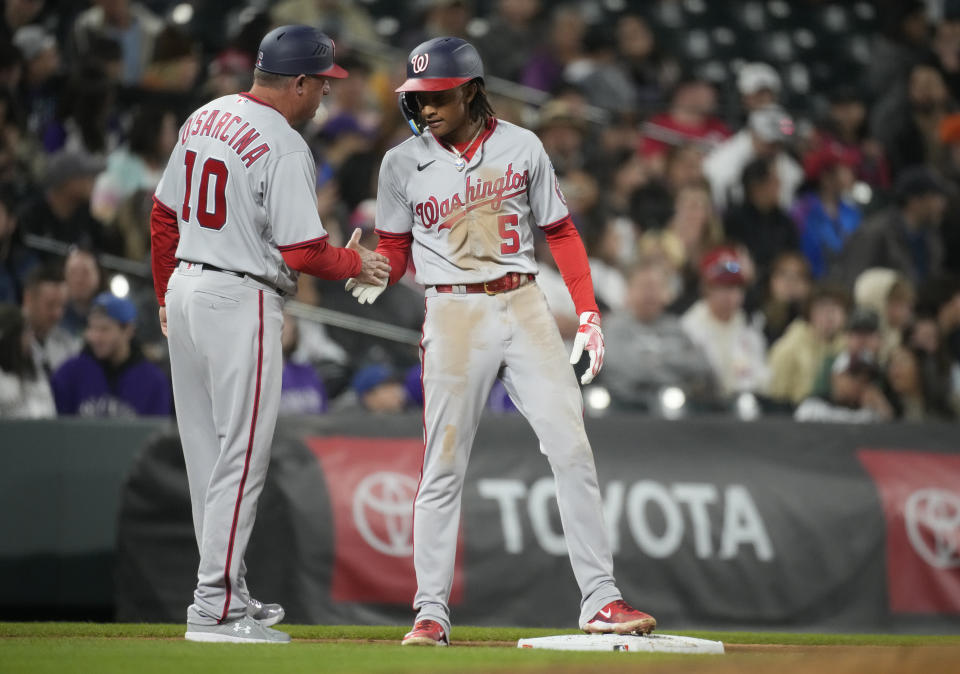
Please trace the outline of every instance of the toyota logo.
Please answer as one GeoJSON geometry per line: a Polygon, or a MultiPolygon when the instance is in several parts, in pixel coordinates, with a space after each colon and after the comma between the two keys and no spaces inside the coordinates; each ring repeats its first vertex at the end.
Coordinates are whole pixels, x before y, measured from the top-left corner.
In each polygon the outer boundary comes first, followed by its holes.
{"type": "Polygon", "coordinates": [[[936,568],[947,569],[960,567],[960,497],[957,493],[943,489],[928,488],[919,490],[911,494],[905,503],[904,512],[906,531],[912,547],[927,563],[936,568]]]}
{"type": "Polygon", "coordinates": [[[358,531],[367,544],[381,553],[398,557],[406,557],[412,555],[413,503],[418,488],[417,481],[409,476],[392,472],[377,472],[367,476],[356,487],[353,500],[353,516],[358,531]]]}
{"type": "Polygon", "coordinates": [[[423,53],[414,56],[411,61],[413,73],[418,74],[422,73],[427,69],[429,61],[429,53],[423,53]]]}

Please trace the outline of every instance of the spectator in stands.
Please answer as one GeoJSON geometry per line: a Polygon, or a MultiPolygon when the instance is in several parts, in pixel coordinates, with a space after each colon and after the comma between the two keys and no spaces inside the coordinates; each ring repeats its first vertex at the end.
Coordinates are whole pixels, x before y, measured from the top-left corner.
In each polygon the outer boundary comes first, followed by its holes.
{"type": "Polygon", "coordinates": [[[284,311],[281,344],[284,363],[283,368],[280,407],[280,415],[321,414],[327,410],[328,404],[325,386],[315,370],[308,364],[294,362],[292,357],[299,345],[299,333],[297,319],[284,311]]]}
{"type": "Polygon", "coordinates": [[[656,36],[646,20],[640,14],[629,11],[620,15],[616,20],[616,40],[618,59],[625,66],[637,92],[638,100],[638,113],[645,116],[658,108],[666,92],[675,86],[681,74],[679,62],[669,54],[657,40],[656,36]]]}
{"type": "Polygon", "coordinates": [[[761,316],[764,324],[763,332],[768,344],[772,344],[782,336],[790,323],[800,316],[809,299],[812,286],[812,281],[809,264],[800,251],[787,251],[775,257],[770,266],[768,274],[765,278],[765,288],[761,302],[761,316]]]}
{"type": "MultiPolygon", "coordinates": [[[[854,306],[849,315],[843,338],[843,348],[841,352],[851,358],[855,358],[875,365],[880,362],[880,354],[882,346],[879,317],[877,313],[871,309],[854,306]]],[[[827,356],[822,363],[814,384],[813,390],[811,395],[817,397],[827,397],[829,393],[831,367],[836,359],[840,354],[827,356]]]]}
{"type": "Polygon", "coordinates": [[[818,125],[810,153],[817,153],[827,146],[839,146],[853,157],[853,166],[856,177],[877,190],[889,189],[891,182],[890,167],[882,144],[869,132],[867,124],[867,107],[863,96],[852,86],[844,86],[831,91],[826,118],[818,125]]]}
{"type": "Polygon", "coordinates": [[[894,409],[884,395],[878,382],[880,374],[874,361],[842,352],[831,364],[829,378],[829,391],[826,397],[810,397],[803,401],[795,412],[794,417],[797,421],[815,422],[865,423],[891,420],[894,416],[894,409]]]}
{"type": "Polygon", "coordinates": [[[694,343],[704,350],[713,369],[722,396],[726,398],[741,392],[759,392],[766,387],[768,372],[766,365],[765,341],[759,329],[750,324],[743,308],[747,279],[741,258],[736,249],[726,246],[720,246],[707,252],[699,263],[702,288],[701,299],[684,314],[681,320],[682,327],[694,343]]]}
{"type": "Polygon", "coordinates": [[[145,71],[152,58],[155,39],[164,26],[163,21],[155,15],[141,3],[128,0],[95,0],[94,5],[79,15],[73,26],[73,37],[79,56],[83,59],[88,53],[96,37],[105,37],[113,39],[121,45],[123,56],[123,71],[122,82],[129,86],[137,86],[141,81],[145,71]]]}
{"type": "Polygon", "coordinates": [[[878,106],[876,129],[877,135],[884,144],[895,177],[907,167],[932,162],[938,159],[940,148],[939,125],[954,105],[941,73],[932,65],[921,63],[912,67],[907,84],[906,98],[884,116],[882,107],[878,106]]]}
{"type": "Polygon", "coordinates": [[[932,51],[935,56],[937,65],[944,77],[952,98],[960,101],[960,13],[956,2],[944,2],[944,15],[935,27],[935,33],[932,46],[932,51]]]}
{"type": "Polygon", "coordinates": [[[758,62],[744,64],[737,74],[737,89],[741,98],[741,107],[746,118],[755,110],[778,104],[782,83],[779,75],[775,69],[767,63],[758,62]]]}
{"type": "Polygon", "coordinates": [[[808,180],[813,188],[800,196],[794,205],[791,215],[800,234],[801,248],[809,260],[814,279],[820,279],[827,275],[836,258],[841,255],[847,242],[861,224],[861,210],[848,196],[855,179],[853,169],[857,158],[840,146],[826,145],[805,157],[805,172],[808,180]]]}
{"type": "Polygon", "coordinates": [[[38,371],[49,377],[63,362],[77,353],[81,346],[80,342],[58,325],[63,316],[67,293],[63,276],[59,269],[49,265],[41,265],[33,269],[28,276],[24,290],[23,312],[31,338],[31,344],[33,359],[38,371]]]}
{"type": "Polygon", "coordinates": [[[624,64],[617,60],[615,35],[612,27],[604,23],[591,25],[584,36],[584,49],[582,57],[568,64],[564,72],[564,80],[580,89],[589,102],[610,111],[620,118],[635,118],[638,99],[638,95],[632,79],[624,64]]]}
{"type": "Polygon", "coordinates": [[[621,407],[646,410],[657,410],[659,391],[668,386],[678,386],[688,397],[702,399],[711,395],[715,388],[713,370],[703,350],[692,342],[675,316],[663,312],[670,300],[669,271],[664,260],[650,258],[641,260],[629,270],[625,309],[606,314],[604,327],[607,356],[619,366],[603,371],[600,382],[607,387],[615,404],[621,407]]]}
{"type": "Polygon", "coordinates": [[[541,108],[536,131],[558,175],[562,178],[567,172],[583,168],[587,161],[586,152],[584,145],[585,140],[586,124],[575,107],[563,100],[551,100],[541,108]]]}
{"type": "Polygon", "coordinates": [[[15,193],[9,185],[0,184],[0,301],[19,305],[22,301],[27,274],[38,264],[38,257],[24,245],[14,211],[16,200],[15,193]]]}
{"type": "Polygon", "coordinates": [[[95,179],[90,198],[90,211],[103,226],[111,228],[114,236],[123,241],[123,256],[137,260],[145,260],[149,249],[149,218],[139,220],[133,216],[135,210],[133,201],[147,194],[152,197],[171,151],[177,141],[177,120],[171,110],[151,105],[138,108],[133,114],[127,143],[108,155],[105,169],[95,179]]]}
{"type": "Polygon", "coordinates": [[[481,54],[486,74],[515,81],[519,79],[523,69],[537,45],[540,37],[539,24],[535,20],[541,8],[540,0],[497,0],[495,13],[490,19],[489,30],[474,43],[481,54]]]}
{"type": "Polygon", "coordinates": [[[643,124],[640,152],[653,175],[662,175],[668,151],[672,148],[693,144],[705,155],[731,136],[730,128],[717,116],[717,92],[713,85],[702,79],[690,79],[678,83],[671,96],[668,109],[664,112],[654,115],[643,124]]]}
{"type": "Polygon", "coordinates": [[[45,375],[37,369],[32,359],[30,338],[24,318],[19,307],[12,304],[0,303],[0,418],[49,418],[57,415],[49,383],[45,375]]]}
{"type": "Polygon", "coordinates": [[[683,287],[669,308],[672,313],[681,314],[696,301],[700,293],[701,271],[699,266],[701,258],[706,252],[720,243],[723,237],[722,227],[711,202],[709,186],[704,182],[686,185],[677,191],[673,213],[665,228],[665,233],[680,243],[684,260],[682,271],[683,287]]]}
{"type": "MultiPolygon", "coordinates": [[[[630,210],[631,218],[643,232],[653,229],[662,229],[670,218],[674,208],[674,200],[679,189],[685,185],[703,182],[705,178],[702,170],[704,154],[695,143],[691,143],[670,148],[666,154],[663,175],[648,175],[646,183],[634,192],[631,198],[630,210]]],[[[646,169],[650,169],[650,164],[645,162],[646,169]]]]}
{"type": "Polygon", "coordinates": [[[627,292],[627,280],[622,270],[632,264],[636,246],[636,231],[631,221],[621,217],[609,217],[601,221],[601,226],[587,231],[583,235],[597,300],[602,311],[614,309],[619,310],[623,308],[627,292]]]}
{"type": "Polygon", "coordinates": [[[905,80],[911,67],[927,58],[929,46],[929,29],[926,4],[921,0],[885,0],[878,10],[883,23],[882,32],[877,34],[871,47],[871,57],[865,74],[865,78],[872,94],[879,97],[893,85],[905,80]]]}
{"type": "Polygon", "coordinates": [[[771,158],[762,157],[753,160],[745,166],[742,177],[744,199],[743,204],[731,206],[724,215],[724,230],[728,239],[744,245],[764,278],[775,257],[781,253],[798,248],[798,238],[796,226],[779,204],[780,184],[775,162],[771,158]]]}
{"type": "Polygon", "coordinates": [[[454,36],[468,39],[467,27],[472,17],[472,5],[466,0],[419,0],[412,5],[417,12],[414,16],[414,28],[405,35],[404,43],[405,47],[409,48],[435,37],[444,36],[454,36]]]}
{"type": "Polygon", "coordinates": [[[885,374],[888,385],[887,394],[896,417],[900,420],[918,422],[933,420],[952,420],[955,416],[949,401],[949,389],[942,386],[942,382],[935,372],[922,368],[921,354],[906,346],[896,346],[887,359],[885,374]]]}
{"type": "Polygon", "coordinates": [[[134,337],[135,307],[130,300],[102,292],[95,300],[90,313],[85,334],[86,344],[82,352],[61,365],[51,378],[58,414],[94,417],[165,416],[172,412],[170,382],[158,367],[145,359],[134,337]]]}
{"type": "Polygon", "coordinates": [[[106,231],[103,227],[90,213],[90,198],[95,178],[104,167],[102,160],[82,152],[62,151],[50,157],[43,183],[43,192],[25,205],[18,215],[18,222],[25,232],[68,244],[77,244],[100,251],[117,252],[117,237],[106,231]]]}
{"type": "Polygon", "coordinates": [[[703,171],[710,183],[715,203],[721,212],[731,205],[741,203],[743,199],[741,181],[743,169],[753,159],[759,157],[773,158],[781,184],[779,203],[785,210],[790,208],[796,191],[803,179],[802,167],[785,151],[785,144],[793,138],[794,132],[793,119],[779,106],[769,106],[752,111],[745,127],[711,151],[704,160],[703,171]]]}
{"type": "Polygon", "coordinates": [[[13,37],[13,43],[22,54],[24,67],[19,96],[20,102],[24,109],[28,111],[27,128],[30,132],[39,136],[47,132],[48,126],[54,122],[59,92],[63,85],[63,79],[59,73],[61,65],[59,51],[56,38],[39,25],[28,25],[17,30],[13,37]]]}
{"type": "Polygon", "coordinates": [[[881,361],[885,361],[887,356],[894,348],[902,343],[902,332],[913,323],[913,315],[916,296],[914,285],[903,275],[891,269],[881,268],[872,268],[866,270],[857,277],[854,286],[855,305],[874,310],[880,318],[881,341],[880,354],[881,361]]]}
{"type": "Polygon", "coordinates": [[[927,167],[913,167],[898,176],[896,186],[896,204],[868,218],[848,241],[834,268],[837,277],[850,283],[864,270],[871,267],[885,267],[897,270],[916,285],[942,273],[944,254],[939,229],[946,207],[946,188],[935,174],[927,167]]]}
{"type": "Polygon", "coordinates": [[[403,381],[390,366],[382,364],[373,364],[362,368],[356,373],[352,381],[352,388],[362,408],[373,413],[381,414],[400,413],[410,404],[410,399],[403,381]]]}
{"type": "Polygon", "coordinates": [[[520,80],[521,84],[545,91],[553,91],[563,80],[563,74],[567,65],[583,55],[583,42],[586,31],[586,25],[579,6],[575,4],[561,4],[552,9],[546,43],[540,46],[524,67],[520,80]]]}
{"type": "MultiPolygon", "coordinates": [[[[145,70],[141,79],[141,87],[147,90],[176,97],[190,99],[202,69],[200,58],[200,47],[185,31],[176,25],[168,24],[155,36],[154,47],[150,61],[145,70]]],[[[185,106],[189,105],[189,101],[184,101],[185,106]]]]}
{"type": "Polygon", "coordinates": [[[771,345],[768,361],[770,376],[767,392],[770,397],[797,405],[810,395],[824,359],[837,355],[842,349],[842,331],[846,323],[849,304],[848,294],[839,287],[823,285],[813,288],[803,317],[795,319],[790,325],[784,335],[771,345]]]}
{"type": "Polygon", "coordinates": [[[96,257],[91,251],[78,247],[73,247],[68,253],[64,263],[64,277],[67,289],[67,298],[63,316],[59,325],[76,338],[82,339],[87,324],[87,320],[95,298],[102,289],[102,273],[96,257]]]}

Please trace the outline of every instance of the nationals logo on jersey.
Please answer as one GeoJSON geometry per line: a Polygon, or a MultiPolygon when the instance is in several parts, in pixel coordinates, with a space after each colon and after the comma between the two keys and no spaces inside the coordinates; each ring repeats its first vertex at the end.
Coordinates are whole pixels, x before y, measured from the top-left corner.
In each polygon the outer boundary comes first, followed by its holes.
{"type": "Polygon", "coordinates": [[[441,200],[432,195],[426,200],[418,203],[414,206],[414,211],[424,227],[430,229],[439,222],[438,231],[450,228],[470,211],[488,205],[492,211],[498,211],[504,201],[525,193],[529,182],[529,173],[525,170],[521,173],[513,171],[513,164],[509,163],[503,176],[493,180],[485,180],[481,178],[470,176],[467,180],[464,196],[459,193],[441,200]]]}

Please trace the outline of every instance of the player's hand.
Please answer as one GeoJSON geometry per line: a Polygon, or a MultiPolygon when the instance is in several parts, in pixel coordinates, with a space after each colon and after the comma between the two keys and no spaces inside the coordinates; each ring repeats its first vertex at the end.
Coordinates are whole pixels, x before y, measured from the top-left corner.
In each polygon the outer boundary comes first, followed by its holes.
{"type": "Polygon", "coordinates": [[[374,285],[360,282],[355,278],[349,278],[346,283],[345,290],[353,295],[357,299],[360,304],[372,304],[387,287],[386,282],[379,285],[374,285]]]}
{"type": "Polygon", "coordinates": [[[162,333],[164,337],[168,337],[166,309],[163,305],[159,309],[159,320],[162,333]]]}
{"type": "Polygon", "coordinates": [[[590,365],[581,377],[580,382],[584,385],[591,383],[602,367],[605,348],[601,327],[601,321],[599,312],[582,312],[579,317],[580,324],[576,334],[569,362],[576,365],[579,361],[585,348],[589,352],[590,365]]]}
{"type": "Polygon", "coordinates": [[[355,250],[360,256],[362,263],[361,271],[356,278],[358,282],[373,285],[386,285],[391,269],[389,261],[386,257],[359,244],[359,240],[362,232],[357,227],[353,233],[345,248],[355,250]]]}

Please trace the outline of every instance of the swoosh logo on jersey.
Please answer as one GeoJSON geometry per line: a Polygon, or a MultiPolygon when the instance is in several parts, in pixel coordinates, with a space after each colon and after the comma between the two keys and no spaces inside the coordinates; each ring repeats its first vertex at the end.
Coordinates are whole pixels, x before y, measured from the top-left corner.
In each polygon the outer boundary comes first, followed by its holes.
{"type": "Polygon", "coordinates": [[[418,163],[417,168],[418,172],[422,171],[436,161],[437,160],[432,160],[422,164],[418,163]]]}
{"type": "Polygon", "coordinates": [[[603,610],[600,610],[599,613],[604,618],[608,619],[611,617],[612,611],[611,609],[607,609],[603,610]]]}

